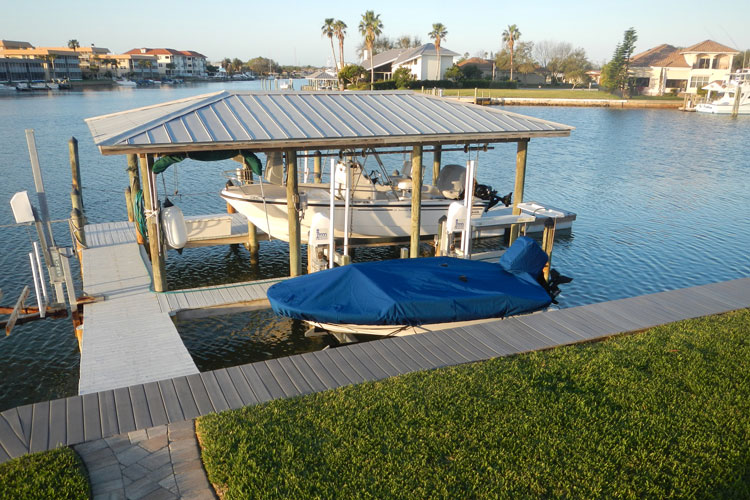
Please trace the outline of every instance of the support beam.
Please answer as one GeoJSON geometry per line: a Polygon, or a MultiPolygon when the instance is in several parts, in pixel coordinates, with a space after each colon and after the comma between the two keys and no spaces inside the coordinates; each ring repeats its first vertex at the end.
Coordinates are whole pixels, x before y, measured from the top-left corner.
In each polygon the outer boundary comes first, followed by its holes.
{"type": "MultiPolygon", "coordinates": [[[[515,181],[513,197],[513,215],[519,215],[522,211],[518,208],[518,204],[523,202],[526,168],[526,164],[528,144],[529,139],[518,141],[517,146],[516,169],[515,181]]],[[[517,239],[519,232],[519,224],[513,224],[510,229],[509,246],[517,239]]]]}
{"type": "Polygon", "coordinates": [[[419,249],[421,226],[421,199],[423,174],[422,157],[422,145],[414,145],[412,153],[412,166],[411,170],[412,184],[411,225],[410,258],[417,258],[419,255],[419,249]]]}
{"type": "Polygon", "coordinates": [[[144,179],[143,188],[144,209],[146,216],[146,221],[149,253],[152,265],[153,287],[155,292],[162,292],[167,290],[164,255],[161,251],[158,227],[158,214],[154,212],[155,208],[153,200],[157,199],[156,192],[156,186],[152,179],[153,155],[143,153],[140,157],[140,170],[142,178],[144,179]]]}
{"type": "MultiPolygon", "coordinates": [[[[247,248],[250,253],[251,264],[258,264],[258,259],[259,245],[257,239],[257,235],[256,226],[248,220],[248,235],[247,248]]],[[[243,184],[253,184],[253,172],[246,160],[242,156],[243,170],[243,184]]]]}
{"type": "Polygon", "coordinates": [[[314,155],[314,183],[321,183],[322,181],[321,152],[317,150],[314,155]]]}
{"type": "Polygon", "coordinates": [[[438,144],[434,146],[433,155],[433,175],[432,182],[433,186],[437,184],[437,180],[440,173],[441,166],[442,150],[442,146],[438,144]]]}
{"type": "Polygon", "coordinates": [[[286,170],[287,174],[286,185],[287,202],[289,233],[289,251],[290,277],[300,276],[301,272],[301,250],[300,223],[298,215],[299,203],[300,200],[298,191],[297,168],[297,159],[296,150],[288,149],[286,152],[286,170]]]}

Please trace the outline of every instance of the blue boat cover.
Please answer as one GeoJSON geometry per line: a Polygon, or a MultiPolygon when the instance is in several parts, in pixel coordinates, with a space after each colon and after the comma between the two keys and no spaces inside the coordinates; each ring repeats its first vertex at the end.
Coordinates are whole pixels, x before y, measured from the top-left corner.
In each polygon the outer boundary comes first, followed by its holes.
{"type": "Polygon", "coordinates": [[[521,236],[515,240],[513,244],[504,252],[499,261],[500,265],[506,270],[510,272],[526,272],[535,277],[541,276],[542,271],[548,260],[548,256],[534,240],[526,236],[521,236]]]}
{"type": "Polygon", "coordinates": [[[508,272],[500,264],[445,257],[406,259],[352,264],[290,279],[271,286],[267,293],[272,308],[277,314],[291,318],[324,323],[374,325],[416,325],[503,317],[542,309],[550,304],[551,299],[546,290],[527,272],[508,272]]]}

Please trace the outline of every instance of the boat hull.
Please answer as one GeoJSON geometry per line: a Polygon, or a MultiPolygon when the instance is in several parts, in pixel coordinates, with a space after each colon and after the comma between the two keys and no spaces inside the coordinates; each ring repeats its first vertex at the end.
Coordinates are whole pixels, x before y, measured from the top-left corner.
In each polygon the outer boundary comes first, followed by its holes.
{"type": "MultiPolygon", "coordinates": [[[[259,229],[274,238],[285,241],[289,240],[288,223],[288,214],[285,188],[281,186],[263,184],[263,195],[259,184],[224,189],[220,195],[240,213],[244,215],[259,229]]],[[[351,229],[349,237],[355,239],[402,238],[409,237],[411,233],[411,198],[397,199],[395,195],[392,199],[353,200],[350,205],[351,229]]],[[[313,217],[318,213],[328,216],[330,210],[328,188],[321,183],[320,187],[311,187],[303,191],[307,196],[307,201],[300,223],[302,233],[304,238],[309,231],[313,217]]],[[[437,233],[439,219],[447,214],[449,205],[456,200],[442,199],[423,199],[421,209],[420,236],[429,236],[437,233]]],[[[335,202],[334,217],[334,237],[340,238],[344,236],[345,202],[337,198],[335,202]]],[[[485,209],[485,202],[477,202],[472,209],[472,218],[481,217],[485,209]]]]}

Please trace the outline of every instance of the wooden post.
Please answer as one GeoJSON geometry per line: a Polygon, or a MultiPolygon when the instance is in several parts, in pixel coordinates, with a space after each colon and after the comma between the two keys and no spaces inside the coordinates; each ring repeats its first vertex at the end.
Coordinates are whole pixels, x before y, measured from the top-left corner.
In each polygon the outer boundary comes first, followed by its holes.
{"type": "MultiPolygon", "coordinates": [[[[248,241],[246,247],[250,253],[251,264],[258,264],[258,259],[259,246],[257,238],[256,226],[248,220],[248,241]]],[[[253,184],[253,172],[247,162],[243,157],[242,161],[243,165],[243,183],[248,184],[253,184]]]]}
{"type": "Polygon", "coordinates": [[[421,227],[421,197],[423,173],[422,162],[422,145],[414,145],[412,153],[412,166],[411,170],[412,184],[411,225],[410,258],[417,258],[419,255],[419,247],[421,227]]]}
{"type": "Polygon", "coordinates": [[[297,173],[297,156],[295,150],[289,149],[286,152],[286,167],[287,172],[286,187],[288,216],[289,236],[289,248],[290,276],[295,277],[301,275],[301,253],[300,223],[298,215],[299,200],[297,173]]]}
{"type": "MultiPolygon", "coordinates": [[[[513,215],[519,215],[522,211],[518,208],[518,204],[523,202],[525,180],[526,166],[527,151],[529,139],[518,140],[517,146],[516,169],[515,183],[513,197],[513,215]]],[[[519,232],[519,224],[513,224],[510,229],[509,246],[513,243],[518,236],[519,232]]]]}
{"type": "Polygon", "coordinates": [[[314,183],[322,183],[321,155],[321,151],[316,151],[314,155],[314,183]]]}
{"type": "Polygon", "coordinates": [[[128,221],[132,222],[134,221],[133,200],[130,185],[124,189],[126,202],[128,221]]]}
{"type": "Polygon", "coordinates": [[[731,117],[737,117],[739,112],[740,101],[742,92],[742,88],[738,80],[735,94],[735,98],[731,114],[731,117]]]}
{"type": "Polygon", "coordinates": [[[76,138],[72,137],[69,141],[69,154],[72,176],[73,189],[77,190],[80,200],[80,208],[82,212],[83,210],[82,189],[79,163],[78,142],[76,138]]]}
{"type": "Polygon", "coordinates": [[[152,180],[151,175],[153,164],[153,155],[149,154],[140,154],[140,163],[141,175],[144,180],[143,187],[144,210],[146,215],[146,221],[149,253],[152,265],[153,283],[153,287],[156,292],[162,292],[167,290],[164,256],[161,251],[161,247],[159,239],[158,222],[158,215],[152,212],[156,208],[152,202],[152,197],[156,200],[156,187],[152,180]]]}
{"type": "Polygon", "coordinates": [[[442,149],[441,145],[438,144],[434,146],[433,161],[433,176],[432,183],[434,187],[437,183],[437,180],[439,176],[441,167],[442,149]]]}
{"type": "Polygon", "coordinates": [[[403,247],[401,247],[400,250],[400,258],[403,259],[409,258],[409,248],[403,247]]]}
{"type": "Polygon", "coordinates": [[[477,90],[478,90],[475,86],[474,97],[474,104],[477,104],[477,90]]]}
{"type": "Polygon", "coordinates": [[[542,248],[548,256],[548,260],[543,269],[543,273],[545,281],[549,281],[549,278],[551,266],[551,257],[554,244],[555,226],[555,220],[552,218],[546,218],[544,225],[543,239],[542,248]]]}

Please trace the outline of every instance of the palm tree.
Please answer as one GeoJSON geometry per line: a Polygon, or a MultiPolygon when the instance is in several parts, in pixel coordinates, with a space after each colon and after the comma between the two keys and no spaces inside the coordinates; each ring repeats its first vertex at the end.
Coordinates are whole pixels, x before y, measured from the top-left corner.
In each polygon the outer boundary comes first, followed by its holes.
{"type": "Polygon", "coordinates": [[[510,80],[513,80],[513,69],[514,67],[513,63],[514,51],[515,42],[520,38],[521,34],[516,25],[514,24],[508,26],[507,30],[504,31],[502,35],[502,41],[507,47],[509,51],[510,57],[510,80]]]}
{"type": "Polygon", "coordinates": [[[369,10],[363,15],[359,25],[359,32],[365,37],[365,44],[367,47],[370,61],[371,73],[371,91],[374,87],[373,45],[376,37],[380,35],[384,26],[378,15],[375,14],[374,11],[369,10]]]}
{"type": "Polygon", "coordinates": [[[441,42],[446,36],[448,34],[447,29],[443,24],[439,23],[433,23],[433,30],[427,35],[435,41],[435,46],[437,53],[438,64],[437,67],[437,73],[436,80],[440,80],[441,72],[441,63],[440,52],[441,42]]]}
{"type": "Polygon", "coordinates": [[[322,32],[322,36],[328,37],[330,41],[333,57],[333,67],[337,66],[334,46],[333,43],[334,30],[335,18],[327,18],[324,20],[324,24],[321,28],[322,32]]]}
{"type": "Polygon", "coordinates": [[[334,35],[338,38],[339,43],[340,55],[340,68],[338,69],[343,69],[344,65],[344,39],[346,35],[347,24],[341,20],[336,20],[333,26],[333,31],[334,35]]]}
{"type": "Polygon", "coordinates": [[[77,48],[80,48],[80,44],[79,44],[78,40],[74,39],[70,39],[72,40],[69,40],[67,46],[75,52],[77,52],[77,48]]]}

